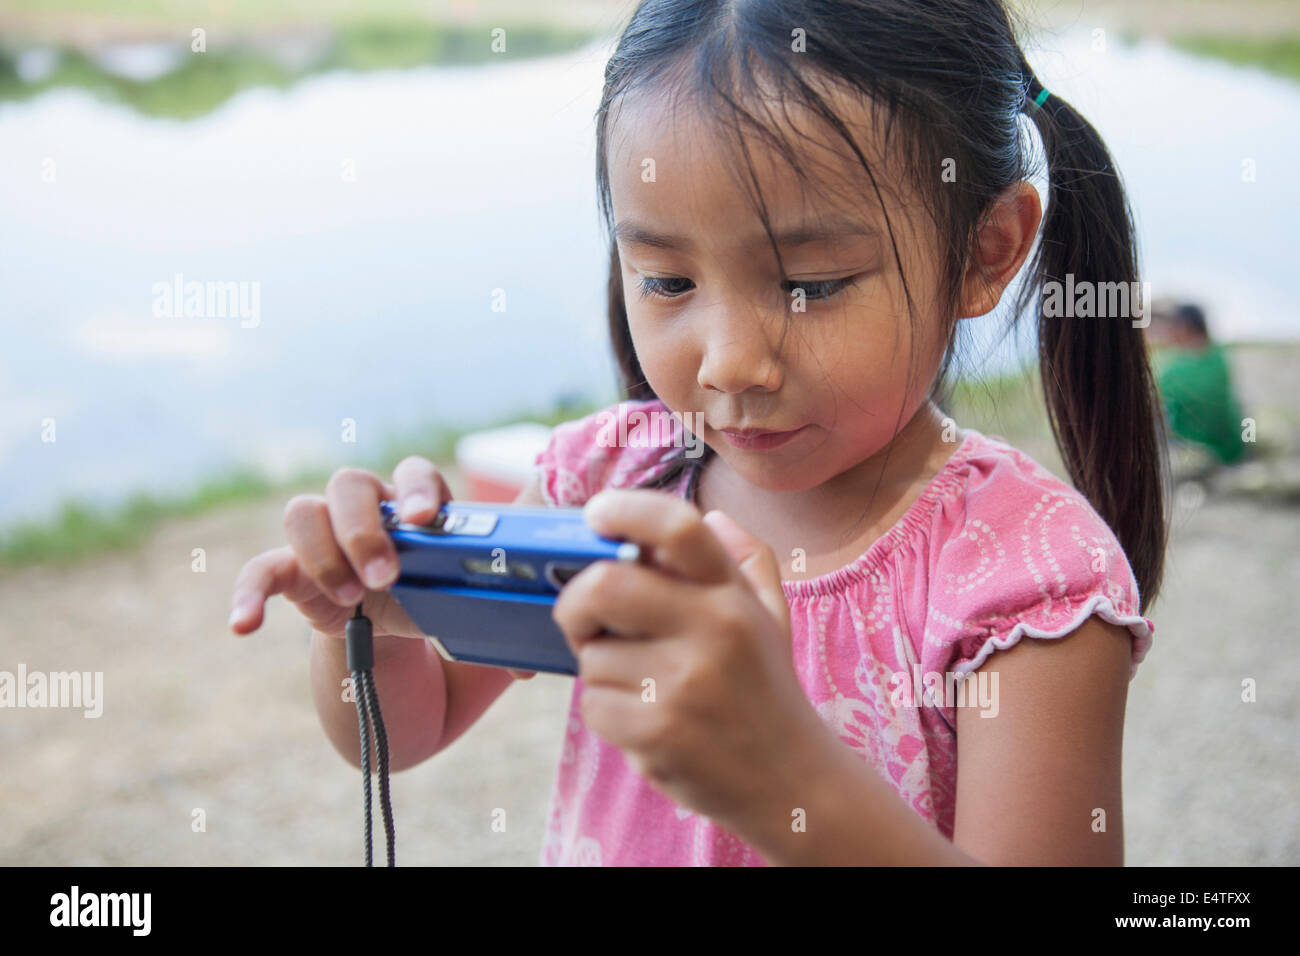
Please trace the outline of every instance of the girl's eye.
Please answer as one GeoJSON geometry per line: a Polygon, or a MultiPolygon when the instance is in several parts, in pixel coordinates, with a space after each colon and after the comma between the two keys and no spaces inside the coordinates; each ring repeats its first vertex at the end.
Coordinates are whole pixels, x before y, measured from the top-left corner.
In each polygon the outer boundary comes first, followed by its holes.
{"type": "Polygon", "coordinates": [[[688,289],[679,289],[673,292],[667,288],[670,283],[689,283],[690,280],[679,278],[669,278],[645,276],[640,276],[640,298],[644,300],[649,297],[673,298],[683,293],[688,289]]]}
{"type": "MultiPolygon", "coordinates": [[[[690,290],[691,280],[678,277],[663,277],[641,276],[639,283],[641,300],[651,297],[668,299],[675,298],[690,290]],[[678,283],[685,284],[685,287],[673,285],[678,283]]],[[[802,289],[805,297],[814,300],[827,299],[839,293],[851,283],[852,277],[830,280],[787,280],[784,284],[788,294],[792,294],[794,289],[802,289]]]]}
{"type": "Polygon", "coordinates": [[[814,281],[810,280],[788,280],[785,284],[787,288],[787,294],[792,294],[794,289],[802,289],[806,298],[815,300],[829,298],[837,294],[849,285],[852,277],[847,277],[839,279],[814,281]]]}

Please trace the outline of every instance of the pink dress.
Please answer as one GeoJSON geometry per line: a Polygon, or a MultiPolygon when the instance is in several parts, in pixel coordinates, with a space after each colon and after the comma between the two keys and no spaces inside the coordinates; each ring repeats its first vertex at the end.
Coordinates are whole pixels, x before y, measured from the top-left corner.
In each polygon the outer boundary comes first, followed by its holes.
{"type": "MultiPolygon", "coordinates": [[[[1114,534],[1081,494],[999,438],[966,428],[964,440],[899,521],[851,564],[820,577],[782,583],[791,610],[793,662],[805,694],[843,742],[880,773],[913,810],[951,840],[954,816],[957,754],[954,676],[976,670],[997,650],[1013,646],[1024,634],[1037,638],[1062,638],[1095,614],[1133,634],[1130,679],[1152,643],[1153,623],[1139,614],[1139,592],[1130,566],[1114,534]]],[[[766,865],[756,850],[710,820],[678,805],[634,772],[619,751],[585,728],[579,706],[583,682],[576,678],[541,857],[542,865],[766,865]]],[[[636,487],[665,470],[668,459],[681,453],[681,425],[662,427],[666,407],[656,401],[627,401],[554,429],[548,447],[535,459],[549,505],[579,506],[603,487],[636,487]]],[[[693,500],[691,471],[663,489],[693,500]]],[[[978,706],[977,677],[963,683],[966,706],[978,706]]]]}

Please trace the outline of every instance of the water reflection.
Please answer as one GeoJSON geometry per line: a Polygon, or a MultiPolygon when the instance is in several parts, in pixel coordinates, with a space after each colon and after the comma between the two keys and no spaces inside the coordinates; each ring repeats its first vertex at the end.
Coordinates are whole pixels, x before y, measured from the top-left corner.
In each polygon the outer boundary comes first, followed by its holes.
{"type": "Polygon", "coordinates": [[[557,395],[612,389],[612,366],[603,349],[603,266],[591,171],[601,67],[608,51],[598,44],[558,58],[467,67],[315,75],[287,89],[249,88],[206,116],[186,122],[148,117],[80,90],[59,89],[26,103],[0,105],[0,283],[7,291],[0,376],[0,522],[45,512],[64,494],[113,501],[137,486],[162,492],[187,488],[212,469],[247,460],[282,475],[305,461],[351,461],[373,453],[390,432],[437,420],[473,424],[549,403],[557,395]],[[156,286],[179,275],[185,283],[258,283],[260,321],[156,312],[156,286]],[[46,419],[57,425],[54,444],[39,440],[46,419]],[[356,421],[356,445],[343,441],[344,420],[356,421]]]}

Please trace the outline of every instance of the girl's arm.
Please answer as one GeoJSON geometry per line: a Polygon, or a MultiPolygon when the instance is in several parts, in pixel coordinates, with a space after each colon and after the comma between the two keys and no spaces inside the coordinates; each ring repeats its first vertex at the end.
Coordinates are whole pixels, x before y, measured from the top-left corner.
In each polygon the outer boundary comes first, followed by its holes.
{"type": "Polygon", "coordinates": [[[1128,630],[1093,617],[1064,638],[1045,640],[1023,638],[1016,646],[993,654],[981,670],[998,672],[997,716],[981,717],[977,707],[956,707],[959,769],[952,843],[905,804],[881,776],[828,731],[805,750],[804,764],[783,776],[802,782],[772,802],[756,806],[736,832],[755,846],[772,865],[1122,865],[1121,754],[1132,640],[1128,630]],[[803,808],[806,830],[796,833],[790,825],[792,808],[803,808]]]}
{"type": "Polygon", "coordinates": [[[1093,617],[1063,639],[1023,639],[1011,649],[994,653],[982,669],[998,671],[999,710],[995,718],[982,718],[976,708],[958,708],[957,732],[959,763],[953,843],[981,861],[993,865],[1124,865],[1121,795],[1121,757],[1132,639],[1128,630],[1093,617]]]}

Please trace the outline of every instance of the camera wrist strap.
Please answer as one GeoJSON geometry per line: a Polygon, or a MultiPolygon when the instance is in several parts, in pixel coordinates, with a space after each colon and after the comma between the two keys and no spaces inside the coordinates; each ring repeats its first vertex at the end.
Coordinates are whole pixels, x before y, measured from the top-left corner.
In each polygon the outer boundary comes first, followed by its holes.
{"type": "Polygon", "coordinates": [[[395,840],[389,790],[389,760],[387,739],[372,671],[374,659],[371,621],[362,614],[362,605],[358,604],[353,617],[348,620],[345,631],[347,663],[352,679],[360,733],[361,764],[365,820],[364,841],[366,867],[373,866],[370,751],[372,728],[379,767],[379,788],[386,839],[387,866],[395,866],[395,840]]]}

